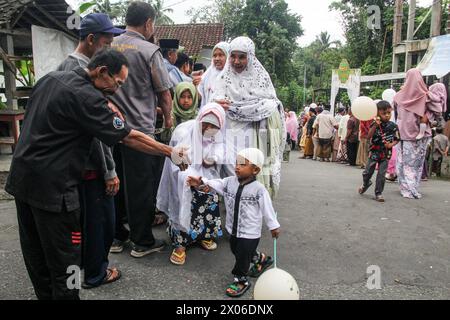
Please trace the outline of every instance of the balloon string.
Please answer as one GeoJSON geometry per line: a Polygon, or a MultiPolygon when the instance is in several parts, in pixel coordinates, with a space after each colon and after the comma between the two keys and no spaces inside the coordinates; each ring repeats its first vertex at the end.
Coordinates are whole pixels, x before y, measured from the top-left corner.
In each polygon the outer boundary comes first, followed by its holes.
{"type": "MultiPolygon", "coordinates": [[[[274,238],[274,268],[277,268],[277,238],[274,238]]],[[[279,213],[275,212],[275,216],[277,219],[278,214],[279,213]]]]}

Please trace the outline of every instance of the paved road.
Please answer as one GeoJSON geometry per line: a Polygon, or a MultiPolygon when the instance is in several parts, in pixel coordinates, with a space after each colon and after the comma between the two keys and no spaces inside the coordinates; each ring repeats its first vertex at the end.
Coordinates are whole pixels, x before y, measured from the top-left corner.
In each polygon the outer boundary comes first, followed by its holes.
{"type": "MultiPolygon", "coordinates": [[[[283,165],[283,180],[279,197],[275,202],[283,232],[278,245],[278,265],[293,275],[299,284],[302,299],[450,299],[450,210],[450,182],[440,181],[424,182],[422,190],[425,197],[421,200],[410,200],[401,198],[396,184],[387,183],[385,192],[386,204],[378,203],[373,200],[372,189],[362,197],[355,192],[361,181],[361,170],[337,164],[297,159],[298,152],[291,153],[291,162],[283,165]],[[368,290],[366,286],[368,276],[367,267],[371,265],[378,265],[381,270],[381,290],[368,290]]],[[[88,299],[225,299],[224,289],[229,281],[233,260],[226,239],[221,239],[217,252],[209,253],[197,247],[188,250],[186,266],[181,267],[172,265],[168,259],[170,250],[140,259],[129,257],[129,249],[121,254],[111,256],[111,262],[123,270],[124,276],[119,282],[92,290],[82,290],[81,297],[88,299]]],[[[0,269],[2,273],[0,280],[0,299],[34,299],[33,291],[24,267],[19,245],[15,210],[12,202],[2,201],[0,205],[0,269]]],[[[261,248],[271,252],[272,242],[267,231],[262,239],[261,248]]],[[[158,227],[155,232],[158,236],[166,238],[164,227],[158,227]]],[[[243,299],[252,299],[252,294],[248,293],[243,299]]]]}

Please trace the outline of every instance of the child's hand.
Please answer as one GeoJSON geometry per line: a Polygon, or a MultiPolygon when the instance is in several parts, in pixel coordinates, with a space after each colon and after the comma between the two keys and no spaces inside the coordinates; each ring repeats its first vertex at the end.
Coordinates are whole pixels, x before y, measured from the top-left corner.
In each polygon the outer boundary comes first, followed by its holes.
{"type": "Polygon", "coordinates": [[[198,190],[205,193],[209,193],[210,191],[210,187],[207,185],[200,185],[198,188],[198,190]]]}
{"type": "Polygon", "coordinates": [[[271,230],[272,238],[278,238],[280,234],[280,228],[276,228],[278,229],[271,230]]]}
{"type": "Polygon", "coordinates": [[[202,184],[201,177],[196,177],[188,176],[187,180],[187,184],[192,187],[198,187],[202,184]]]}
{"type": "Polygon", "coordinates": [[[384,143],[384,144],[387,149],[392,149],[393,147],[393,143],[387,142],[384,143]]]}

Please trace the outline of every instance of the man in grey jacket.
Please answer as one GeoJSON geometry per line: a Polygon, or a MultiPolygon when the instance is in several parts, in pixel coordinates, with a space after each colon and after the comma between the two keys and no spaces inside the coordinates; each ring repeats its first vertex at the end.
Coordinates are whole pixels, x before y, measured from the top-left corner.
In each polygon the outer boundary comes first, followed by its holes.
{"type": "MultiPolygon", "coordinates": [[[[90,149],[88,161],[85,166],[83,181],[79,187],[80,204],[82,209],[83,245],[84,288],[89,288],[117,280],[120,276],[120,271],[116,268],[109,268],[108,254],[114,238],[115,216],[114,197],[119,190],[120,184],[115,168],[115,164],[112,154],[112,149],[97,139],[93,139],[90,149]]],[[[58,66],[57,71],[71,71],[78,67],[86,68],[93,55],[102,49],[111,45],[114,36],[121,34],[124,30],[115,28],[107,15],[102,13],[95,13],[85,16],[81,22],[79,43],[75,51],[64,61],[58,66]]]]}

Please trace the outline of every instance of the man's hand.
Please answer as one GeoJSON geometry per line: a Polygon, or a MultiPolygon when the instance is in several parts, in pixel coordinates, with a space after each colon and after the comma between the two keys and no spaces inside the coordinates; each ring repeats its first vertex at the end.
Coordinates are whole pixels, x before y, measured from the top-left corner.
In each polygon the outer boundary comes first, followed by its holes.
{"type": "Polygon", "coordinates": [[[173,124],[173,120],[172,117],[165,117],[164,120],[164,124],[165,128],[172,128],[173,124]]]}
{"type": "Polygon", "coordinates": [[[118,117],[123,121],[125,121],[125,118],[116,105],[110,101],[108,101],[108,106],[110,109],[112,111],[117,114],[118,117]]]}
{"type": "Polygon", "coordinates": [[[196,187],[196,188],[202,185],[202,181],[201,177],[197,177],[189,176],[188,175],[187,184],[192,187],[196,187]]]}
{"type": "Polygon", "coordinates": [[[225,111],[227,111],[229,108],[231,104],[231,102],[230,101],[225,99],[220,99],[222,100],[215,100],[215,102],[222,106],[225,111]]]}
{"type": "Polygon", "coordinates": [[[278,229],[271,230],[272,239],[273,238],[278,238],[280,234],[280,228],[276,228],[278,229]]]}
{"type": "Polygon", "coordinates": [[[115,196],[119,190],[120,188],[120,181],[117,177],[107,180],[105,180],[106,188],[106,194],[109,196],[115,196]]]}
{"type": "Polygon", "coordinates": [[[189,151],[190,147],[188,146],[177,146],[172,149],[171,157],[171,161],[180,168],[181,171],[185,171],[191,162],[188,151],[189,151]]]}

